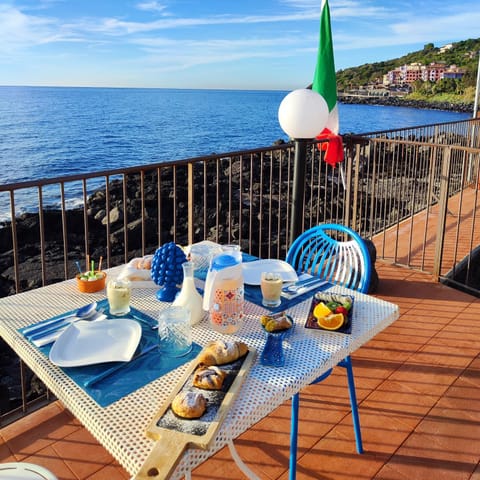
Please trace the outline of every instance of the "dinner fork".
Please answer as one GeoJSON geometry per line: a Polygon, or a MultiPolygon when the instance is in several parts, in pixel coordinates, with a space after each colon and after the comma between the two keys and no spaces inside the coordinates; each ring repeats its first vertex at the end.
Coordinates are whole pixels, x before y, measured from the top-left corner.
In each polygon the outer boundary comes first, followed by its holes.
{"type": "Polygon", "coordinates": [[[57,326],[47,331],[43,331],[40,333],[27,337],[35,346],[39,347],[47,345],[54,342],[69,326],[79,320],[90,321],[96,321],[101,320],[106,318],[106,316],[103,312],[103,309],[100,309],[96,314],[88,318],[84,319],[73,319],[67,322],[57,326]]]}

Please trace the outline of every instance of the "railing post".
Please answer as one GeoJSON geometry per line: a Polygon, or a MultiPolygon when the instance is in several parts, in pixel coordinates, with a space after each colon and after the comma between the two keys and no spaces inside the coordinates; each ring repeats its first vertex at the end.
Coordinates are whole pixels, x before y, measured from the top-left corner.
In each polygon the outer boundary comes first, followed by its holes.
{"type": "MultiPolygon", "coordinates": [[[[354,171],[354,178],[352,183],[351,180],[352,178],[353,160],[350,165],[350,169],[347,176],[348,180],[348,185],[353,185],[353,198],[351,206],[351,211],[350,228],[356,231],[360,231],[357,225],[358,217],[358,213],[357,211],[359,207],[358,204],[359,183],[360,167],[360,146],[361,145],[357,144],[355,150],[355,161],[356,167],[354,171]]],[[[348,210],[349,203],[347,203],[347,208],[348,210]]],[[[350,224],[346,223],[347,227],[350,224]]]]}
{"type": "Polygon", "coordinates": [[[452,151],[451,147],[444,147],[444,151],[442,161],[442,167],[440,181],[439,204],[438,202],[439,209],[436,240],[433,267],[433,275],[438,281],[441,271],[441,267],[445,237],[445,230],[448,200],[449,183],[451,160],[451,155],[452,151]]]}
{"type": "Polygon", "coordinates": [[[350,204],[351,206],[351,179],[353,159],[353,145],[349,145],[345,150],[345,180],[344,215],[343,222],[345,226],[349,226],[351,211],[350,204]]]}
{"type": "Polygon", "coordinates": [[[360,136],[348,135],[344,136],[345,154],[345,195],[345,204],[343,221],[345,225],[355,230],[357,222],[357,217],[360,167],[360,163],[361,147],[366,145],[370,142],[368,139],[360,136]],[[356,164],[356,168],[354,171],[354,164],[356,164]]]}
{"type": "Polygon", "coordinates": [[[187,171],[188,181],[188,186],[187,215],[188,219],[187,232],[188,244],[191,245],[194,243],[193,234],[194,230],[193,225],[194,190],[194,177],[193,164],[188,162],[187,171]]]}

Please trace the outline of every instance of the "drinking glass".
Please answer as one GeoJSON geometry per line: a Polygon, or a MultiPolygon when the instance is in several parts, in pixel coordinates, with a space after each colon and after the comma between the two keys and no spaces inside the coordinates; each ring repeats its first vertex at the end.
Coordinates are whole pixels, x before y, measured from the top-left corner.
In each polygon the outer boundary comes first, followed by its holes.
{"type": "Polygon", "coordinates": [[[222,245],[221,248],[223,252],[233,256],[238,262],[242,262],[242,255],[241,250],[239,245],[232,244],[228,244],[226,245],[222,245]]]}
{"type": "Polygon", "coordinates": [[[159,342],[159,348],[162,353],[170,357],[179,357],[188,354],[192,348],[192,340],[190,318],[190,310],[183,306],[170,306],[163,310],[159,314],[158,326],[159,342]]]}
{"type": "Polygon", "coordinates": [[[109,312],[113,315],[125,315],[130,312],[131,288],[131,282],[127,279],[117,279],[111,280],[107,283],[107,297],[109,305],[109,312]]]}
{"type": "Polygon", "coordinates": [[[272,272],[261,272],[261,279],[262,304],[267,307],[277,307],[282,303],[280,298],[282,289],[283,282],[282,277],[280,273],[272,272]]]}

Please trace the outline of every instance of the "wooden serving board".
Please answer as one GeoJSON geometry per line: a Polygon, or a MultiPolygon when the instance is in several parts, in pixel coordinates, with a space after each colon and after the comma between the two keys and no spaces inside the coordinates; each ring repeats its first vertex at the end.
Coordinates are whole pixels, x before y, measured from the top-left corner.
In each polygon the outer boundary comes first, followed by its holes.
{"type": "Polygon", "coordinates": [[[236,361],[218,367],[228,372],[221,391],[203,390],[192,386],[193,373],[198,364],[198,360],[193,360],[182,378],[178,383],[157,413],[146,431],[147,436],[156,440],[156,444],[140,470],[133,480],[163,480],[168,478],[176,466],[186,448],[193,447],[207,449],[234,401],[248,372],[252,365],[257,351],[249,347],[248,353],[236,361]],[[175,396],[182,390],[191,390],[201,392],[207,400],[207,409],[203,416],[198,419],[183,419],[176,416],[172,411],[170,406],[175,396]]]}

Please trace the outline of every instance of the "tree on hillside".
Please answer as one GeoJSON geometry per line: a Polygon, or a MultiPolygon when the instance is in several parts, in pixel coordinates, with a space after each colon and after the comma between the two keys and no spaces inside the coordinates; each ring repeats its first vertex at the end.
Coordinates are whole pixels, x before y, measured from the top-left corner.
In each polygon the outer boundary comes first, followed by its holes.
{"type": "Polygon", "coordinates": [[[450,78],[444,78],[435,83],[432,90],[432,93],[436,94],[443,93],[459,93],[457,90],[457,83],[456,79],[450,78]]]}

